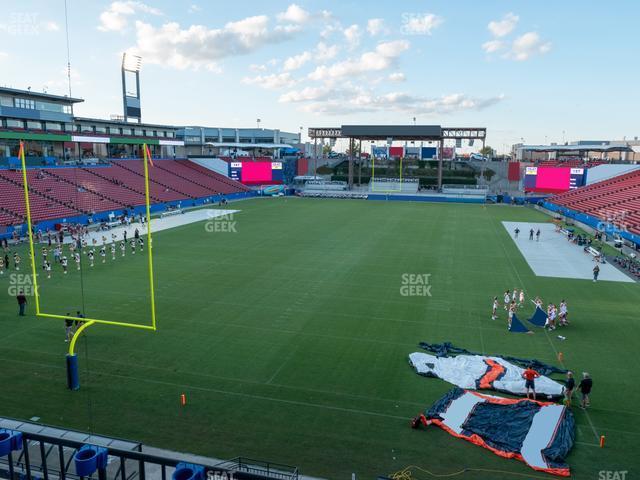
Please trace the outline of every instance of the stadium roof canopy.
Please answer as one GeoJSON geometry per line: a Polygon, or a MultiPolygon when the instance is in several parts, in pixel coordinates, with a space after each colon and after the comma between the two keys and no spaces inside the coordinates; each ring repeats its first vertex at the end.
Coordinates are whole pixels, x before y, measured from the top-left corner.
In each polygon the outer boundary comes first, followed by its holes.
{"type": "Polygon", "coordinates": [[[561,153],[578,152],[629,152],[633,150],[627,145],[595,144],[581,144],[577,145],[525,145],[518,148],[526,151],[549,152],[559,152],[561,153]]]}
{"type": "Polygon", "coordinates": [[[308,129],[308,134],[311,139],[338,138],[346,138],[362,140],[415,140],[438,141],[449,139],[459,139],[480,140],[484,142],[486,135],[486,127],[443,127],[439,125],[343,125],[339,127],[313,127],[308,129]]]}
{"type": "Polygon", "coordinates": [[[29,90],[22,90],[5,87],[0,87],[0,94],[17,95],[27,96],[31,97],[38,98],[45,100],[62,101],[69,103],[79,103],[84,102],[84,99],[76,98],[65,95],[64,96],[38,92],[36,92],[29,90]]]}
{"type": "Polygon", "coordinates": [[[391,137],[395,140],[440,140],[442,135],[442,127],[438,125],[345,125],[341,126],[342,136],[367,140],[384,140],[391,137]]]}

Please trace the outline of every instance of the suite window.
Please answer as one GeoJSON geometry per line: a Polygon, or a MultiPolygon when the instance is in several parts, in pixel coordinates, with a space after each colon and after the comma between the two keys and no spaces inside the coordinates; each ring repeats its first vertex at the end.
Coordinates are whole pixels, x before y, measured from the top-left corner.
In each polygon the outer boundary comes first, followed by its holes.
{"type": "Polygon", "coordinates": [[[14,102],[15,107],[19,108],[28,109],[35,109],[35,102],[36,101],[22,98],[16,98],[15,97],[14,102]]]}
{"type": "Polygon", "coordinates": [[[21,120],[8,119],[7,118],[6,123],[7,128],[24,128],[24,122],[21,120]]]}
{"type": "Polygon", "coordinates": [[[27,121],[27,128],[30,129],[41,130],[42,128],[42,123],[37,121],[27,121]]]}

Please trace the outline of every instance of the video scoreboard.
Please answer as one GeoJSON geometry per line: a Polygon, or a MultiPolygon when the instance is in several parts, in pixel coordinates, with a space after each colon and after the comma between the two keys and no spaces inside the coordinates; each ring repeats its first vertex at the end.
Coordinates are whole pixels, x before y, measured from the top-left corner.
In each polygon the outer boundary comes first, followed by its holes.
{"type": "Polygon", "coordinates": [[[284,179],[282,162],[256,161],[233,161],[229,163],[229,177],[246,185],[275,184],[283,183],[284,179]]]}

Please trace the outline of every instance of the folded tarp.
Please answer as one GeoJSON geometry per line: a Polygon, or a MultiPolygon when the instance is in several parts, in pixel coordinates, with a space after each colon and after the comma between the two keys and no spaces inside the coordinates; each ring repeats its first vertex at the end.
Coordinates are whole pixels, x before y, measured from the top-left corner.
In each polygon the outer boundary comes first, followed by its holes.
{"type": "MultiPolygon", "coordinates": [[[[518,396],[526,396],[525,379],[521,377],[524,369],[507,361],[504,358],[478,355],[458,355],[454,357],[439,357],[421,352],[414,352],[409,355],[409,361],[417,373],[424,376],[439,378],[461,388],[477,390],[493,390],[507,393],[518,396]]],[[[563,397],[563,384],[543,375],[535,379],[535,390],[539,398],[550,400],[557,400],[563,397]]]]}
{"type": "MultiPolygon", "coordinates": [[[[491,356],[496,356],[508,361],[513,364],[523,367],[531,367],[542,375],[549,375],[555,373],[565,373],[568,371],[535,359],[528,359],[504,355],[494,355],[491,356]]],[[[439,357],[446,356],[452,356],[457,354],[484,355],[484,353],[474,352],[454,345],[450,342],[438,343],[432,343],[420,342],[419,345],[422,349],[429,351],[439,357]]]]}
{"type": "Polygon", "coordinates": [[[573,446],[575,435],[575,421],[572,412],[562,405],[523,399],[508,399],[455,388],[436,402],[425,414],[427,424],[435,424],[452,435],[483,447],[502,457],[517,459],[524,462],[533,469],[560,476],[570,476],[570,470],[564,459],[573,446]]]}

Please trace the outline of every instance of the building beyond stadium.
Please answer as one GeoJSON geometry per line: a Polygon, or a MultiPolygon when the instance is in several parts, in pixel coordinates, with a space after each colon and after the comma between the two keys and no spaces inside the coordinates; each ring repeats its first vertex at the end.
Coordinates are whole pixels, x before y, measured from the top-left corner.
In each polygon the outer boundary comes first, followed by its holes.
{"type": "Polygon", "coordinates": [[[142,143],[149,144],[152,155],[165,158],[222,155],[238,151],[248,151],[256,156],[267,152],[276,157],[292,149],[292,145],[299,143],[300,135],[279,130],[226,128],[188,127],[142,123],[129,123],[119,119],[110,120],[79,117],[73,115],[74,106],[84,99],[0,87],[0,166],[17,166],[19,142],[23,139],[26,143],[27,163],[32,166],[68,163],[95,163],[104,158],[123,158],[138,157],[142,143]]]}

